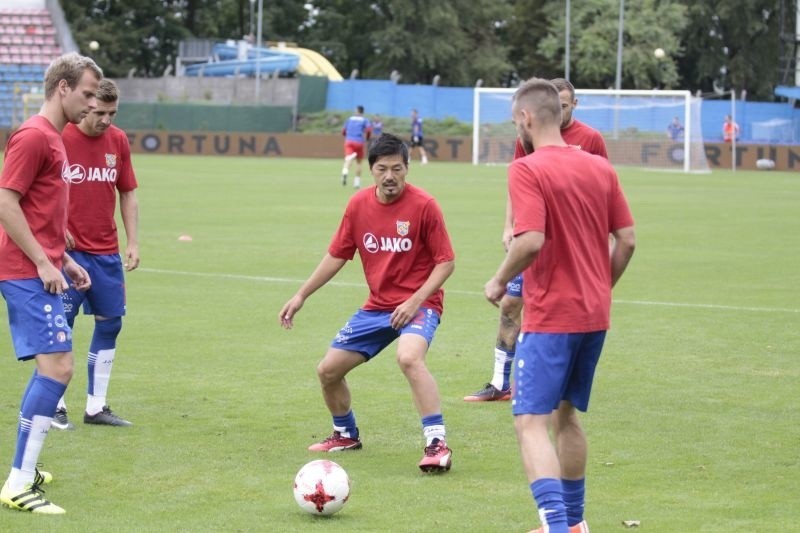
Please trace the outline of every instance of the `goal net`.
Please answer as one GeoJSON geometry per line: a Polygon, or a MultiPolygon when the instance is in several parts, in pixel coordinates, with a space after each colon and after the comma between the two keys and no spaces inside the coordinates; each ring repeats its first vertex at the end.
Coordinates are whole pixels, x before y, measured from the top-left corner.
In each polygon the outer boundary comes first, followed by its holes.
{"type": "MultiPolygon", "coordinates": [[[[627,166],[695,172],[708,172],[709,168],[705,153],[701,128],[701,99],[692,97],[690,91],[668,90],[586,90],[576,89],[577,102],[573,117],[600,131],[606,142],[610,161],[616,166],[627,166]],[[684,129],[676,136],[670,136],[668,127],[676,117],[684,129]]],[[[516,89],[476,88],[474,94],[473,135],[473,164],[505,164],[513,160],[516,132],[511,119],[511,99],[516,89]]]]}

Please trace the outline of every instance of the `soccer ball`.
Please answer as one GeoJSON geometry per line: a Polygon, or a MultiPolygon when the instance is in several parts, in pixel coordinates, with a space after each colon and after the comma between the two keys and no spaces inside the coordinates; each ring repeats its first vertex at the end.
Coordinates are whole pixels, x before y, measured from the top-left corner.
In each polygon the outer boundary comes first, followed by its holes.
{"type": "Polygon", "coordinates": [[[313,515],[331,515],[341,510],[348,500],[350,492],[350,480],[345,470],[335,462],[328,460],[314,460],[303,466],[297,473],[294,483],[294,497],[301,509],[313,515]]]}

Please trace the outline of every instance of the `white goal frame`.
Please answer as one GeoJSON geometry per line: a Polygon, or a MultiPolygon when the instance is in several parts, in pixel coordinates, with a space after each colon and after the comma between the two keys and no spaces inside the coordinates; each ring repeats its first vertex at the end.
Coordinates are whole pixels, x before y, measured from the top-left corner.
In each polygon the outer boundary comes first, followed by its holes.
{"type": "MultiPolygon", "coordinates": [[[[699,117],[692,117],[692,106],[695,102],[689,90],[651,90],[575,89],[576,97],[579,101],[576,111],[576,118],[580,119],[580,95],[597,95],[623,97],[627,96],[638,97],[670,97],[683,100],[683,124],[684,128],[683,143],[683,172],[693,172],[691,168],[692,155],[699,155],[691,153],[693,143],[700,142],[700,149],[704,151],[701,157],[705,158],[704,148],[702,148],[702,135],[700,129],[699,117]]],[[[492,88],[480,87],[473,90],[473,126],[472,159],[474,165],[480,164],[480,111],[481,95],[490,94],[508,95],[508,121],[511,122],[511,98],[517,89],[511,88],[492,88]]],[[[620,110],[615,110],[614,127],[611,132],[602,132],[608,138],[615,138],[618,132],[618,114],[620,110]]],[[[665,123],[661,131],[665,136],[667,123],[665,123]]],[[[707,171],[707,168],[699,171],[707,171]]],[[[699,147],[695,147],[696,152],[699,147]]]]}

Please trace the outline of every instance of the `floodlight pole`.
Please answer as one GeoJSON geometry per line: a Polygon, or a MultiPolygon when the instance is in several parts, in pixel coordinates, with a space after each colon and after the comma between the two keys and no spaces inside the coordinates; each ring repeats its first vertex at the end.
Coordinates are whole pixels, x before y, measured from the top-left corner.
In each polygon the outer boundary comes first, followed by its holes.
{"type": "Polygon", "coordinates": [[[732,155],[731,153],[732,161],[732,171],[736,173],[737,163],[737,151],[736,147],[737,141],[737,134],[735,125],[736,123],[736,115],[735,111],[736,107],[735,93],[735,89],[731,88],[731,114],[732,132],[731,145],[732,155]]]}
{"type": "Polygon", "coordinates": [[[263,0],[258,0],[258,13],[257,28],[256,51],[255,86],[255,104],[260,105],[260,65],[261,55],[260,48],[262,43],[263,17],[263,0]]]}
{"type": "MultiPolygon", "coordinates": [[[[619,5],[618,39],[616,65],[616,69],[615,90],[621,91],[622,65],[623,39],[624,31],[624,0],[620,0],[619,5]]],[[[618,139],[619,122],[618,111],[618,106],[615,105],[613,139],[618,139]]],[[[617,101],[619,97],[617,96],[617,101]]]]}
{"type": "Polygon", "coordinates": [[[565,56],[564,60],[565,64],[564,69],[564,78],[569,81],[570,77],[570,42],[571,26],[570,13],[571,9],[570,7],[571,3],[570,0],[566,0],[565,27],[565,56]]]}
{"type": "Polygon", "coordinates": [[[254,39],[254,18],[255,14],[254,13],[256,0],[250,0],[250,18],[249,31],[249,35],[251,39],[254,39]]]}
{"type": "Polygon", "coordinates": [[[624,0],[620,0],[619,7],[618,37],[617,55],[616,62],[616,70],[615,89],[619,91],[621,88],[622,66],[623,39],[624,29],[624,0]]]}

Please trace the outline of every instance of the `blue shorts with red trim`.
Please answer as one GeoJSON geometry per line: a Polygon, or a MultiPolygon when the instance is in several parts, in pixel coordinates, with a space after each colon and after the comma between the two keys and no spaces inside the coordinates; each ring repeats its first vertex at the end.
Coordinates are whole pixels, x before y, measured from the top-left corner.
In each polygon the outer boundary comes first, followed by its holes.
{"type": "Polygon", "coordinates": [[[366,310],[359,309],[339,331],[336,337],[330,347],[361,353],[368,361],[401,335],[408,334],[415,334],[424,337],[430,347],[441,317],[434,310],[427,308],[420,308],[416,316],[405,326],[399,330],[392,328],[390,324],[391,311],[366,310]]]}
{"type": "Polygon", "coordinates": [[[559,403],[564,400],[568,401],[580,411],[587,411],[595,370],[603,347],[606,331],[597,331],[588,333],[568,333],[562,334],[540,333],[523,333],[517,343],[514,365],[514,393],[512,399],[512,411],[514,415],[529,414],[548,414],[558,407],[559,403]]]}

